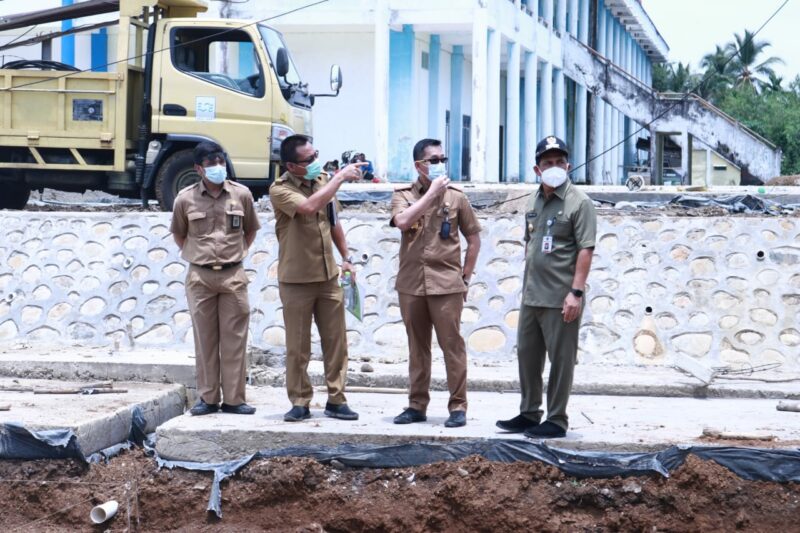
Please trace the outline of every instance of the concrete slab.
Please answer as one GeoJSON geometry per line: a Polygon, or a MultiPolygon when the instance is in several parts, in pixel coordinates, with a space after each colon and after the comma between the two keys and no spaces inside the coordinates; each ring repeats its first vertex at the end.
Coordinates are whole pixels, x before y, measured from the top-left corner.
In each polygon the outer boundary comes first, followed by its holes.
{"type": "MultiPolygon", "coordinates": [[[[135,406],[140,407],[147,422],[146,431],[151,432],[168,420],[183,413],[186,404],[184,386],[175,384],[161,384],[114,382],[114,389],[127,389],[128,393],[91,395],[71,394],[35,394],[31,392],[0,391],[0,405],[10,406],[10,411],[0,411],[0,423],[16,422],[31,430],[70,428],[74,431],[83,452],[87,455],[126,440],[131,427],[131,416],[135,406]]],[[[0,378],[0,389],[12,387],[31,387],[43,389],[62,389],[79,388],[82,382],[0,378]]]]}
{"type": "MultiPolygon", "coordinates": [[[[395,444],[420,441],[438,441],[468,439],[521,439],[525,437],[502,433],[494,425],[497,418],[510,418],[518,413],[519,394],[471,392],[467,427],[453,429],[445,428],[447,392],[433,392],[427,423],[400,426],[392,423],[392,418],[406,406],[406,396],[400,394],[348,393],[348,401],[352,408],[360,413],[360,420],[352,422],[335,420],[323,416],[325,394],[318,392],[312,405],[313,418],[299,423],[284,423],[281,415],[290,408],[284,389],[266,387],[248,389],[248,402],[259,408],[255,416],[216,414],[202,417],[180,416],[161,425],[157,431],[157,451],[167,459],[210,462],[236,459],[262,449],[275,449],[296,445],[319,445],[332,446],[346,443],[395,444]]],[[[653,450],[680,443],[698,443],[705,426],[726,433],[772,435],[789,445],[800,442],[800,414],[776,411],[776,400],[664,398],[578,395],[571,400],[570,413],[572,426],[566,438],[551,442],[560,447],[580,449],[627,450],[653,450]]]]}

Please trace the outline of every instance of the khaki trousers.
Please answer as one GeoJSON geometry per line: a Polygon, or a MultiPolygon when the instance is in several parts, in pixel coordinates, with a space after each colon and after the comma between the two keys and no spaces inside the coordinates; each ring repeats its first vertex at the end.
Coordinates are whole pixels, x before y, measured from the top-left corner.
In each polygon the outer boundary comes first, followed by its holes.
{"type": "Polygon", "coordinates": [[[344,393],[348,360],[343,291],[336,276],[329,281],[308,283],[279,283],[279,294],[282,302],[286,336],[287,355],[286,362],[286,383],[288,396],[293,406],[309,407],[313,394],[313,389],[307,371],[311,353],[311,328],[312,318],[316,323],[321,342],[325,378],[328,391],[328,402],[332,404],[345,404],[346,400],[344,393]]]}
{"type": "Polygon", "coordinates": [[[567,406],[573,382],[574,367],[577,359],[578,339],[581,316],[569,323],[565,323],[560,308],[533,307],[522,304],[520,310],[518,333],[518,358],[521,395],[520,413],[533,421],[540,421],[544,412],[541,409],[543,386],[543,373],[545,365],[545,357],[549,357],[551,365],[547,388],[547,420],[558,425],[566,430],[568,426],[567,406]]]}
{"type": "Polygon", "coordinates": [[[430,400],[429,390],[431,377],[431,351],[432,329],[435,329],[439,345],[443,351],[449,392],[448,411],[467,411],[467,360],[465,343],[460,331],[461,317],[463,306],[463,293],[441,295],[419,296],[399,293],[399,304],[402,318],[407,332],[409,348],[409,407],[425,413],[430,400]]]}
{"type": "Polygon", "coordinates": [[[248,279],[242,266],[216,271],[191,265],[188,271],[185,285],[189,310],[193,322],[197,391],[201,399],[208,404],[220,403],[220,385],[225,403],[231,405],[245,404],[246,362],[246,351],[250,312],[247,288],[248,279]]]}

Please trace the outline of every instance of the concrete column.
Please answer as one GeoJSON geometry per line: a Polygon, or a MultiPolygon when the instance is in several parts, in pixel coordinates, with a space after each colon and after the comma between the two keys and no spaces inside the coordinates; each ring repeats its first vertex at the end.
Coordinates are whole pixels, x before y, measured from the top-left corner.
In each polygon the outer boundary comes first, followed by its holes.
{"type": "MultiPolygon", "coordinates": [[[[502,34],[497,30],[490,30],[488,37],[488,53],[487,58],[488,62],[487,89],[487,119],[486,123],[487,133],[486,167],[485,182],[499,182],[501,178],[499,174],[501,157],[504,155],[500,153],[500,103],[501,96],[500,92],[501,82],[501,48],[502,34]]],[[[474,125],[480,127],[479,122],[474,125]]]]}
{"type": "Polygon", "coordinates": [[[589,16],[590,12],[589,7],[589,0],[580,0],[580,14],[578,23],[579,25],[579,31],[578,35],[580,42],[588,45],[589,33],[589,23],[590,25],[589,16]]]}
{"type": "Polygon", "coordinates": [[[448,165],[450,179],[460,181],[462,176],[462,155],[463,151],[462,140],[463,115],[462,98],[464,67],[463,45],[455,45],[452,52],[450,74],[450,100],[451,122],[450,147],[447,148],[451,158],[448,165]]]}
{"type": "Polygon", "coordinates": [[[566,35],[567,31],[567,15],[566,17],[567,0],[554,0],[557,2],[556,25],[558,31],[562,37],[566,35]]]}
{"type": "Polygon", "coordinates": [[[587,90],[581,85],[576,86],[577,93],[575,119],[575,140],[573,148],[572,146],[573,159],[577,168],[573,176],[577,182],[585,182],[587,176],[586,159],[587,137],[587,124],[588,120],[587,107],[587,90]]]}
{"type": "Polygon", "coordinates": [[[592,124],[591,135],[589,139],[589,160],[588,177],[591,184],[603,184],[603,157],[599,155],[603,152],[604,138],[604,111],[605,103],[598,96],[593,95],[591,99],[590,111],[592,118],[592,124]]]}
{"type": "Polygon", "coordinates": [[[472,110],[470,136],[470,180],[478,182],[484,182],[486,177],[487,133],[487,83],[488,65],[487,60],[488,38],[488,14],[486,8],[477,9],[473,22],[472,43],[472,110]]]}
{"type": "Polygon", "coordinates": [[[651,184],[655,185],[659,185],[662,183],[663,159],[663,137],[657,132],[657,128],[651,125],[650,132],[650,168],[651,184]]]}
{"type": "Polygon", "coordinates": [[[373,116],[375,135],[375,151],[373,158],[376,176],[383,180],[387,179],[389,156],[389,84],[390,72],[389,68],[390,48],[390,13],[388,7],[388,0],[377,0],[375,11],[374,33],[375,37],[375,54],[374,58],[375,86],[373,116]]]}
{"type": "Polygon", "coordinates": [[[579,0],[569,0],[569,32],[574,38],[579,38],[579,0]]]}
{"type": "Polygon", "coordinates": [[[549,28],[554,28],[554,21],[553,14],[554,2],[557,0],[544,0],[542,13],[540,15],[546,23],[549,28]]]}
{"type": "MultiPolygon", "coordinates": [[[[614,110],[610,104],[606,104],[605,118],[604,122],[605,128],[604,135],[605,139],[604,148],[605,153],[604,158],[604,173],[603,177],[604,183],[609,182],[614,165],[613,156],[614,158],[613,141],[616,137],[612,135],[613,126],[616,122],[614,110]]],[[[605,24],[606,28],[605,35],[606,40],[605,49],[605,55],[613,63],[615,50],[614,45],[615,41],[614,26],[614,18],[607,9],[605,12],[605,24]]]]}
{"type": "Polygon", "coordinates": [[[555,101],[554,108],[555,132],[557,137],[566,140],[566,109],[565,100],[566,88],[565,77],[562,69],[554,69],[554,76],[555,101]]]}
{"type": "Polygon", "coordinates": [[[603,132],[603,161],[602,184],[608,184],[612,164],[610,148],[612,136],[612,129],[613,125],[612,120],[613,109],[609,104],[604,103],[604,113],[603,123],[604,127],[603,132]]]}
{"type": "Polygon", "coordinates": [[[521,48],[519,42],[511,42],[509,46],[507,70],[506,111],[506,176],[508,182],[520,182],[520,176],[520,60],[521,48]]]}
{"type": "Polygon", "coordinates": [[[554,121],[553,88],[553,70],[551,62],[545,62],[542,67],[541,92],[542,109],[541,110],[543,114],[542,119],[542,135],[545,136],[554,134],[554,121]]]}
{"type": "Polygon", "coordinates": [[[709,188],[712,184],[713,168],[713,163],[712,154],[710,148],[706,148],[706,169],[705,186],[709,188]]]}
{"type": "Polygon", "coordinates": [[[692,152],[693,136],[686,131],[681,132],[681,163],[682,185],[691,185],[692,156],[692,152]]]}
{"type": "Polygon", "coordinates": [[[535,182],[535,175],[532,168],[535,166],[535,146],[539,139],[537,137],[537,113],[538,107],[537,74],[538,60],[535,52],[526,52],[524,59],[524,74],[525,78],[524,93],[524,98],[525,102],[524,109],[524,122],[526,146],[524,148],[524,168],[522,174],[525,178],[525,182],[535,182]]]}

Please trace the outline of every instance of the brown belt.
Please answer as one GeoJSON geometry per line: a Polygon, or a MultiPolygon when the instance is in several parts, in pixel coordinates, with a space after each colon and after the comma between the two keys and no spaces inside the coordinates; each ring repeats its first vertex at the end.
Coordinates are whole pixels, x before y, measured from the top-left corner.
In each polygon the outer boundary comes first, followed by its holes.
{"type": "Polygon", "coordinates": [[[192,264],[195,266],[206,269],[217,271],[225,270],[234,267],[241,265],[241,261],[236,262],[219,264],[192,264]]]}

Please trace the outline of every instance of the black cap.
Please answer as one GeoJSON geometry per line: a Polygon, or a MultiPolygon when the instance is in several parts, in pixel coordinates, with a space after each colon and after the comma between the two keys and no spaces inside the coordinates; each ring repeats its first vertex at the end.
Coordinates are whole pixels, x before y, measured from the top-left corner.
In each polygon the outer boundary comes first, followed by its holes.
{"type": "Polygon", "coordinates": [[[535,158],[536,163],[538,164],[542,155],[546,152],[554,150],[564,153],[564,155],[569,156],[569,151],[566,143],[562,140],[554,136],[548,136],[543,139],[537,144],[535,158]]]}

